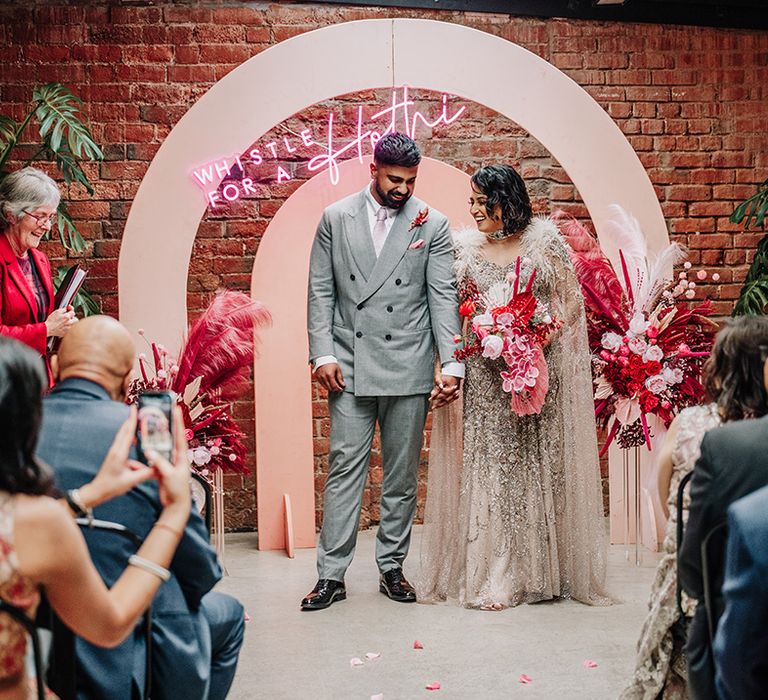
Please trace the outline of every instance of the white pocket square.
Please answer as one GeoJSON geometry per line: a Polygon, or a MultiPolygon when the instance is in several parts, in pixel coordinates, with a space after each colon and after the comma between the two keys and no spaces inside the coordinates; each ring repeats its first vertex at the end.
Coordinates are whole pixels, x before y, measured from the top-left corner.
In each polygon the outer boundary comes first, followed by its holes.
{"type": "Polygon", "coordinates": [[[422,248],[425,246],[425,241],[422,239],[420,239],[409,245],[409,250],[414,250],[422,248]]]}

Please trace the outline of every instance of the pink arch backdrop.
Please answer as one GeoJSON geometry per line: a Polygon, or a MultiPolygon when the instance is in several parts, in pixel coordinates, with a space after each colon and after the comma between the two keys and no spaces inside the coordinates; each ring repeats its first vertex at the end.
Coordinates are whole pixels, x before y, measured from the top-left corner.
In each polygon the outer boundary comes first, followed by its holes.
{"type": "MultiPolygon", "coordinates": [[[[502,38],[456,24],[416,19],[383,19],[342,23],[297,36],[254,56],[213,86],[184,116],[168,135],[149,167],[131,207],[121,247],[118,275],[121,320],[135,333],[139,327],[170,348],[176,348],[187,324],[186,285],[193,240],[207,204],[189,174],[193,166],[243,151],[275,125],[314,103],[342,94],[377,87],[416,86],[452,94],[480,103],[511,119],[537,138],[558,160],[580,192],[606,252],[615,254],[615,246],[603,233],[610,203],[619,203],[638,218],[647,237],[649,250],[654,253],[669,242],[663,214],[645,170],[623,133],[591,96],[562,72],[534,54],[502,38]],[[477,73],[474,65],[493,65],[496,70],[477,73]]],[[[314,542],[314,526],[304,512],[305,479],[293,482],[293,474],[312,475],[312,463],[287,465],[282,444],[280,461],[257,465],[258,492],[290,494],[293,502],[301,505],[302,515],[294,514],[296,545],[311,546],[314,542]]],[[[281,524],[277,532],[274,513],[282,513],[282,501],[266,503],[259,497],[259,548],[282,548],[285,543],[281,524]]],[[[258,392],[273,396],[289,378],[284,368],[265,377],[260,372],[258,392]]],[[[265,413],[257,408],[256,423],[257,457],[278,440],[264,429],[265,413]]],[[[310,430],[309,418],[300,411],[292,422],[296,435],[310,430]]],[[[257,255],[255,270],[269,269],[262,244],[257,255]]],[[[621,493],[614,494],[612,477],[612,512],[623,507],[621,493]]],[[[281,244],[267,250],[292,245],[290,237],[280,235],[281,244]]],[[[312,231],[314,221],[303,222],[312,231]]],[[[271,362],[265,352],[262,362],[271,362]]]]}

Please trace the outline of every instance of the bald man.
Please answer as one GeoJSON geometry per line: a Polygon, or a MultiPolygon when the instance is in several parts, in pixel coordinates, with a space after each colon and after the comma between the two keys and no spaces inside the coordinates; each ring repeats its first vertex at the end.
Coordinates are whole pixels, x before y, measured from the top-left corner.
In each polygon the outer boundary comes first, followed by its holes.
{"type": "MultiPolygon", "coordinates": [[[[244,612],[240,603],[230,596],[210,591],[221,577],[221,570],[200,514],[193,511],[171,566],[172,578],[161,586],[152,605],[152,699],[179,698],[183,687],[183,697],[216,700],[225,698],[234,676],[244,631],[244,612]]],[[[124,402],[132,377],[135,349],[130,333],[119,322],[108,316],[91,316],[72,326],[51,365],[57,383],[44,402],[44,414],[37,455],[54,469],[57,485],[62,491],[79,487],[94,477],[129,409],[124,402]]],[[[115,649],[99,649],[77,638],[77,670],[78,698],[121,700],[143,699],[145,650],[143,625],[139,625],[132,636],[115,649]]],[[[156,482],[150,481],[94,509],[94,517],[122,524],[144,538],[162,511],[156,482]]],[[[108,586],[112,586],[125,568],[134,548],[121,537],[85,532],[93,561],[108,586]]]]}

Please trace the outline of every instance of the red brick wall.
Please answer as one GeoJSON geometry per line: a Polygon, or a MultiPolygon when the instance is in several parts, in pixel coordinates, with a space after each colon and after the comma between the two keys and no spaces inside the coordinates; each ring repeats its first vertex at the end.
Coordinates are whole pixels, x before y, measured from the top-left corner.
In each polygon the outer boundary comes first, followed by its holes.
{"type": "MultiPolygon", "coordinates": [[[[143,174],[165,136],[198,97],[241,62],[285,38],[325,25],[369,17],[409,16],[457,22],[507,38],[542,56],[586,89],[615,120],[638,153],[653,182],[674,239],[689,245],[692,263],[720,271],[720,284],[699,288],[714,299],[719,313],[728,314],[760,233],[745,233],[727,221],[734,204],[752,193],[754,184],[768,177],[768,36],[765,32],[521,18],[503,15],[292,4],[207,6],[192,3],[138,7],[28,3],[0,7],[0,102],[3,114],[20,117],[36,83],[61,81],[82,96],[97,140],[104,146],[106,162],[87,168],[97,191],[94,198],[72,190],[72,210],[88,243],[89,288],[107,313],[117,314],[117,261],[126,215],[143,174]]],[[[521,166],[539,213],[562,207],[585,217],[579,195],[558,163],[537,141],[508,120],[479,105],[469,103],[467,116],[461,123],[420,136],[425,153],[468,171],[486,162],[507,161],[521,166]]],[[[235,203],[225,213],[205,216],[200,225],[189,270],[188,305],[193,317],[219,285],[248,291],[254,256],[268,220],[306,175],[300,151],[292,163],[298,178],[280,185],[266,183],[256,198],[235,203]]],[[[254,479],[230,476],[227,524],[234,528],[252,528],[255,523],[254,479]]],[[[295,132],[331,108],[349,129],[353,103],[382,104],[386,93],[370,91],[306,109],[286,125],[295,132]]],[[[316,484],[320,493],[327,463],[328,420],[323,399],[315,388],[314,419],[316,484]]],[[[363,525],[377,522],[381,471],[378,455],[374,455],[371,484],[366,492],[363,525]]],[[[235,413],[246,433],[253,434],[252,401],[237,403],[235,413]]],[[[48,242],[45,249],[56,263],[64,256],[60,245],[48,242]]],[[[493,65],[474,65],[468,56],[468,70],[493,71],[493,65]]],[[[499,76],[499,90],[516,89],[499,76]]],[[[434,94],[422,93],[426,112],[434,94]]],[[[274,135],[284,135],[285,125],[274,128],[274,135]]]]}

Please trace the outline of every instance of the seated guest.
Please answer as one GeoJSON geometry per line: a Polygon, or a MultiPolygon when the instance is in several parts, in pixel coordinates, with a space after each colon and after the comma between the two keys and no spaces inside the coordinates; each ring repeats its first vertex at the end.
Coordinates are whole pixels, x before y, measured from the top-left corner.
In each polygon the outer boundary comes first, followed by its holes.
{"type": "Polygon", "coordinates": [[[51,228],[57,216],[60,194],[57,184],[42,171],[27,167],[6,176],[0,183],[0,334],[16,338],[34,349],[45,359],[47,339],[52,336],[62,337],[77,320],[71,307],[53,310],[54,297],[50,264],[47,257],[37,249],[42,238],[51,228]]]}
{"type": "MultiPolygon", "coordinates": [[[[108,591],[92,562],[82,536],[65,501],[52,499],[53,481],[49,469],[36,459],[35,452],[41,418],[41,397],[48,384],[37,354],[14,339],[0,337],[0,520],[0,598],[27,612],[32,619],[43,588],[53,609],[72,630],[94,645],[115,646],[130,634],[165,577],[190,511],[189,470],[183,428],[175,430],[177,456],[174,466],[158,455],[149,457],[159,477],[165,505],[138,552],[127,564],[108,591]]],[[[68,497],[75,510],[89,510],[133,488],[139,482],[152,477],[153,469],[127,460],[136,425],[136,413],[131,411],[118,429],[104,456],[103,464],[68,497]]],[[[26,642],[25,630],[9,616],[0,614],[0,698],[28,698],[24,662],[26,642]]]]}
{"type": "MultiPolygon", "coordinates": [[[[765,389],[761,383],[763,368],[759,352],[754,346],[755,337],[750,323],[736,322],[725,327],[718,333],[711,355],[704,368],[704,383],[710,403],[686,408],[675,418],[670,426],[658,458],[658,489],[668,520],[648,606],[648,611],[637,646],[636,664],[632,680],[620,697],[624,700],[648,698],[674,698],[687,696],[687,669],[683,648],[685,640],[676,631],[678,612],[676,597],[677,587],[677,515],[676,502],[679,483],[690,472],[699,456],[700,444],[706,432],[722,423],[749,418],[757,418],[768,412],[765,389]]],[[[693,614],[694,603],[685,597],[683,606],[688,617],[693,614]]]]}
{"type": "MultiPolygon", "coordinates": [[[[768,484],[768,415],[758,419],[733,422],[708,432],[701,443],[700,456],[696,463],[691,484],[689,518],[686,526],[679,559],[681,582],[686,592],[698,600],[697,608],[689,628],[686,649],[688,664],[690,695],[697,700],[715,698],[714,670],[704,601],[704,583],[702,569],[701,544],[710,531],[725,520],[728,508],[735,501],[768,484]]],[[[733,321],[733,332],[741,328],[752,340],[739,357],[735,355],[735,372],[754,374],[754,384],[768,390],[768,317],[741,317],[733,321]]],[[[722,587],[724,563],[724,538],[714,541],[710,547],[709,578],[713,601],[711,613],[715,624],[722,608],[722,587]]],[[[767,393],[762,392],[762,401],[765,406],[767,393]]]]}
{"type": "Polygon", "coordinates": [[[718,626],[714,647],[717,691],[720,700],[747,700],[765,696],[768,688],[768,486],[735,502],[728,510],[728,526],[729,530],[723,593],[725,609],[718,626]]]}
{"type": "MultiPolygon", "coordinates": [[[[172,577],[159,590],[152,607],[152,699],[178,698],[183,687],[183,697],[224,699],[234,676],[244,630],[244,611],[237,599],[211,590],[221,577],[221,569],[200,515],[193,510],[170,568],[172,577]]],[[[44,404],[44,413],[38,454],[53,465],[57,486],[63,489],[76,488],[91,479],[130,408],[123,402],[130,383],[135,349],[129,333],[119,322],[107,316],[93,316],[82,320],[69,331],[52,363],[57,382],[44,404]]],[[[81,639],[77,643],[79,693],[82,698],[129,699],[143,695],[145,646],[143,629],[139,628],[120,647],[106,652],[81,639]]],[[[96,517],[121,523],[142,537],[150,531],[162,511],[161,495],[154,483],[148,482],[96,509],[96,517]]],[[[108,586],[118,578],[131,552],[131,545],[122,538],[108,538],[95,533],[85,535],[93,560],[108,586]]]]}

